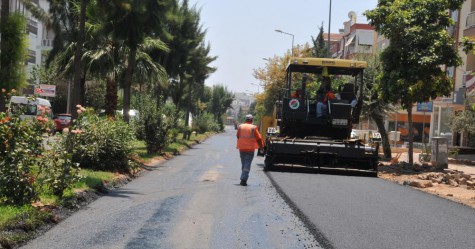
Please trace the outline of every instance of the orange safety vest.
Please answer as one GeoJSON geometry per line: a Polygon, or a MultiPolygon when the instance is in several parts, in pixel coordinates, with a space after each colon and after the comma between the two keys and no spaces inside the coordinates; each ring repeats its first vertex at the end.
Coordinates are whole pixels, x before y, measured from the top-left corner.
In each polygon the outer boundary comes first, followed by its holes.
{"type": "Polygon", "coordinates": [[[328,91],[324,98],[324,102],[325,104],[328,100],[332,100],[336,99],[336,97],[332,91],[328,91]]]}
{"type": "Polygon", "coordinates": [[[246,123],[240,125],[236,134],[238,138],[237,144],[237,148],[241,151],[253,151],[256,149],[260,148],[258,141],[262,141],[262,139],[258,131],[257,130],[257,126],[250,124],[246,123]]]}

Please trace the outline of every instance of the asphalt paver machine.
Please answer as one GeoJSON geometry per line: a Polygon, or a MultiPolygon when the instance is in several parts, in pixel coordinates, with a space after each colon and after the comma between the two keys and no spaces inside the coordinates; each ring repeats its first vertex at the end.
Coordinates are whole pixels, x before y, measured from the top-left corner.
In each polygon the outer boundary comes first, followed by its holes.
{"type": "Polygon", "coordinates": [[[272,170],[279,166],[294,166],[357,169],[377,173],[378,155],[378,145],[364,144],[362,140],[350,138],[353,124],[358,124],[363,102],[363,72],[367,66],[367,62],[361,61],[321,58],[291,58],[286,70],[286,85],[282,99],[276,102],[274,110],[274,126],[267,128],[265,159],[265,170],[272,170]],[[339,77],[343,75],[351,76],[351,81],[343,85],[335,94],[338,98],[326,100],[324,112],[317,116],[317,103],[323,101],[318,92],[314,93],[308,91],[306,85],[307,78],[328,77],[339,77]],[[294,93],[295,85],[299,85],[298,94],[294,93]]]}

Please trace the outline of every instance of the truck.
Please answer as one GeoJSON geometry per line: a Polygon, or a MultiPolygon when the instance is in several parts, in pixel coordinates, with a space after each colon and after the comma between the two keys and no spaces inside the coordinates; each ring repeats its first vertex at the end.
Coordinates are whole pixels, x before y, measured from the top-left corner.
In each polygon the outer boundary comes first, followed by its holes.
{"type": "Polygon", "coordinates": [[[46,99],[36,97],[18,96],[12,96],[9,104],[8,111],[13,114],[17,114],[22,120],[29,119],[34,119],[39,116],[43,115],[42,109],[49,118],[53,118],[53,115],[50,101],[46,99]]]}
{"type": "Polygon", "coordinates": [[[272,170],[280,166],[293,166],[319,168],[341,168],[368,171],[377,176],[378,164],[378,143],[366,144],[360,139],[350,137],[353,125],[358,124],[363,104],[364,90],[363,73],[368,64],[362,61],[322,58],[291,58],[286,69],[286,85],[283,97],[276,102],[274,107],[273,122],[269,122],[270,126],[266,127],[265,152],[265,165],[264,170],[272,170]],[[321,93],[314,94],[306,90],[306,82],[308,78],[316,79],[320,78],[341,77],[345,75],[349,76],[350,82],[344,84],[335,94],[338,98],[322,100],[321,93]],[[317,105],[325,106],[324,113],[317,114],[317,105]],[[299,94],[293,94],[294,85],[299,85],[299,94]]]}

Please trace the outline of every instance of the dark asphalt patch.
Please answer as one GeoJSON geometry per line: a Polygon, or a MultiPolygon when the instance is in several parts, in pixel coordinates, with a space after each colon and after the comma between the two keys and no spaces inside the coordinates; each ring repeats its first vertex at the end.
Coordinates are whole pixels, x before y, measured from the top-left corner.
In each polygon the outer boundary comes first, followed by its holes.
{"type": "Polygon", "coordinates": [[[138,232],[137,237],[131,239],[125,248],[128,249],[156,248],[169,248],[170,245],[163,244],[163,240],[167,237],[167,232],[171,221],[175,213],[178,208],[178,204],[181,202],[182,198],[181,196],[173,196],[175,197],[170,197],[164,200],[156,211],[138,232]]]}

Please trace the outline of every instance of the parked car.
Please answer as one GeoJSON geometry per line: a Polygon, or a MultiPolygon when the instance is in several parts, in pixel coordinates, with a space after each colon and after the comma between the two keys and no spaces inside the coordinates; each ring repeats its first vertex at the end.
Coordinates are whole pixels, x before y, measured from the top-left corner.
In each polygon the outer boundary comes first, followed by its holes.
{"type": "Polygon", "coordinates": [[[54,119],[55,131],[58,132],[62,132],[64,128],[69,128],[71,124],[71,118],[72,120],[71,114],[58,114],[54,119]]]}

